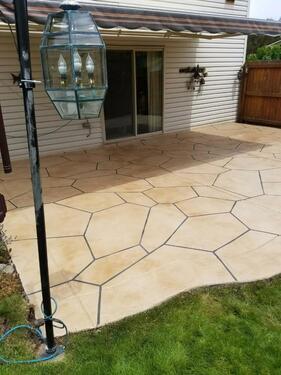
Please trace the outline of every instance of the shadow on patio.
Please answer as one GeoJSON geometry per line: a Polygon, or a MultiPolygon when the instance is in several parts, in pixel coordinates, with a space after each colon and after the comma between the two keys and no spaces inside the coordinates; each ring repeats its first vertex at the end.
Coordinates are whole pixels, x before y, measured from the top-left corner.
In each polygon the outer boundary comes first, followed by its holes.
{"type": "MultiPolygon", "coordinates": [[[[281,158],[281,130],[239,124],[211,125],[210,126],[176,134],[168,134],[134,140],[130,142],[107,145],[98,149],[42,157],[42,178],[44,190],[52,294],[59,302],[58,316],[65,321],[72,331],[95,327],[147,309],[185,290],[200,286],[240,281],[248,281],[272,276],[281,271],[281,158]]],[[[14,162],[14,173],[10,175],[1,174],[1,190],[8,200],[9,210],[4,226],[12,237],[12,258],[20,275],[25,290],[31,300],[38,308],[41,298],[37,256],[36,237],[28,163],[24,161],[14,162]]]]}
{"type": "MultiPolygon", "coordinates": [[[[188,186],[201,184],[206,185],[212,185],[219,175],[227,171],[229,163],[236,157],[242,157],[250,152],[250,156],[266,156],[261,151],[265,145],[265,135],[258,128],[242,125],[228,125],[224,127],[220,125],[174,134],[169,134],[105,146],[97,149],[67,153],[43,157],[41,163],[41,169],[45,203],[50,203],[82,193],[103,191],[112,192],[141,192],[153,187],[188,186]]],[[[7,175],[0,173],[1,185],[1,190],[9,201],[9,209],[16,207],[24,207],[32,205],[32,193],[29,178],[29,164],[27,160],[13,162],[14,173],[7,175]]]]}

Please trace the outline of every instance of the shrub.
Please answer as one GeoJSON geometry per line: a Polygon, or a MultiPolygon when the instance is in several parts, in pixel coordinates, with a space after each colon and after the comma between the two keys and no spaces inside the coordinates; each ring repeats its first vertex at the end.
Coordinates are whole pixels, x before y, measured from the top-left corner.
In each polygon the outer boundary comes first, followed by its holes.
{"type": "Polygon", "coordinates": [[[3,224],[0,224],[0,263],[9,263],[10,259],[10,254],[8,248],[9,242],[10,244],[10,239],[7,235],[3,228],[3,224]]]}
{"type": "Polygon", "coordinates": [[[247,57],[247,61],[257,61],[261,60],[266,61],[281,60],[281,45],[273,45],[275,46],[267,47],[262,47],[258,48],[256,53],[254,54],[249,54],[247,57]]]}

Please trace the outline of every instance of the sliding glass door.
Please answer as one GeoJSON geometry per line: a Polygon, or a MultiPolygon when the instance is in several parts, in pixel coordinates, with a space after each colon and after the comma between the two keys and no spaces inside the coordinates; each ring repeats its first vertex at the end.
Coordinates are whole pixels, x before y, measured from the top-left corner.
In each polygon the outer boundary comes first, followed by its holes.
{"type": "Polygon", "coordinates": [[[162,130],[163,116],[163,52],[158,50],[140,51],[142,50],[128,50],[124,51],[116,50],[108,50],[107,55],[108,69],[109,87],[105,105],[105,116],[106,140],[134,136],[141,134],[156,132],[162,130]]]}
{"type": "Polygon", "coordinates": [[[163,94],[163,65],[162,52],[158,51],[137,51],[135,56],[136,64],[136,86],[137,108],[137,130],[139,134],[149,133],[162,130],[163,94]]]}
{"type": "Polygon", "coordinates": [[[107,60],[108,82],[109,89],[108,90],[104,106],[105,120],[106,139],[114,139],[123,137],[127,137],[135,135],[134,114],[134,102],[133,67],[133,55],[131,51],[108,50],[107,53],[107,60]]]}

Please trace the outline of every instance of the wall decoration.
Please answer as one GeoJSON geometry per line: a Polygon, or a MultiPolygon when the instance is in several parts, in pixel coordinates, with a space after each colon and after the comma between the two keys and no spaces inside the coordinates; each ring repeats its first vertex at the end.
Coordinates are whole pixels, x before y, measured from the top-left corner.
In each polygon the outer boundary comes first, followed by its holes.
{"type": "Polygon", "coordinates": [[[191,79],[187,82],[187,86],[188,90],[190,90],[195,91],[197,87],[198,88],[198,92],[201,92],[203,87],[206,83],[205,79],[208,75],[207,71],[205,67],[200,67],[199,63],[197,66],[193,67],[182,68],[178,71],[181,73],[190,73],[192,74],[191,79]]]}

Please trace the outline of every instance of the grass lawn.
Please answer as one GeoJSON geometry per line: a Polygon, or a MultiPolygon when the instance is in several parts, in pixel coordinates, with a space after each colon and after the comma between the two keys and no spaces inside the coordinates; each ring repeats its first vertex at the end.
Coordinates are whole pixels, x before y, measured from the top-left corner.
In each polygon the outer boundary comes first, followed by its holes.
{"type": "MultiPolygon", "coordinates": [[[[250,374],[263,375],[281,374],[281,277],[270,281],[241,286],[206,288],[179,296],[161,306],[150,311],[96,331],[71,335],[63,362],[38,365],[0,366],[0,375],[52,375],[102,375],[143,375],[186,374],[199,375],[250,374]]],[[[20,294],[15,293],[0,300],[0,316],[9,317],[11,323],[24,322],[26,309],[20,294]]],[[[22,339],[17,343],[17,349],[21,355],[25,352],[30,355],[30,342],[22,339]]],[[[11,341],[6,350],[15,356],[11,341]]]]}

